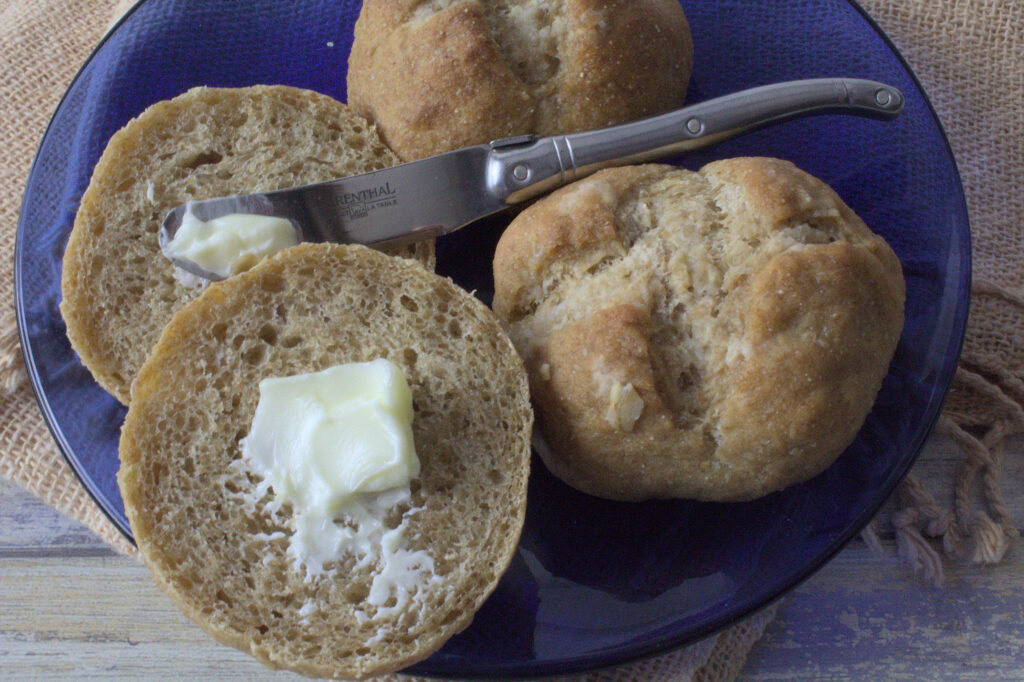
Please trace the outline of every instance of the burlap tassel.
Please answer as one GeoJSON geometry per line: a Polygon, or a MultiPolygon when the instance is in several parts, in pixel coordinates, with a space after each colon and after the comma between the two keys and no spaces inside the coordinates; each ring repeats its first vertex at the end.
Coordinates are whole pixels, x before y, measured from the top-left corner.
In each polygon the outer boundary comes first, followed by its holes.
{"type": "Polygon", "coordinates": [[[878,517],[871,520],[860,532],[860,537],[872,551],[878,554],[885,554],[885,548],[879,535],[878,526],[878,517]]]}
{"type": "Polygon", "coordinates": [[[1020,536],[1012,521],[999,486],[1001,467],[1002,445],[1005,427],[1003,421],[996,425],[980,441],[949,419],[944,417],[940,424],[942,431],[953,438],[967,455],[958,472],[955,488],[955,509],[958,525],[974,540],[970,559],[974,563],[992,564],[1001,561],[1011,542],[1020,536]],[[987,510],[975,510],[971,504],[972,490],[979,471],[982,475],[982,499],[987,510]]]}
{"type": "MultiPolygon", "coordinates": [[[[952,438],[966,455],[957,472],[953,496],[953,511],[942,509],[914,476],[908,475],[897,491],[897,509],[891,519],[899,556],[928,582],[938,586],[944,582],[944,557],[966,557],[974,564],[994,564],[1000,562],[1011,545],[1020,535],[1012,520],[999,484],[1005,434],[1024,428],[1024,411],[1019,404],[1007,397],[1003,402],[1009,416],[996,424],[980,438],[974,436],[948,416],[942,416],[935,429],[938,433],[952,438]],[[981,509],[971,501],[980,474],[981,509]],[[940,539],[940,551],[935,548],[933,539],[940,539]],[[966,548],[964,539],[970,540],[966,548]]],[[[870,548],[881,553],[885,551],[877,532],[877,519],[860,534],[870,548]]],[[[962,369],[957,372],[957,380],[973,386],[980,377],[962,369]]]]}
{"type": "Polygon", "coordinates": [[[944,582],[944,566],[942,555],[933,547],[927,538],[940,538],[943,555],[959,555],[961,551],[962,536],[954,514],[939,507],[932,496],[914,476],[908,475],[897,490],[898,511],[894,513],[891,520],[897,543],[898,554],[917,573],[921,573],[925,580],[937,586],[944,582]]]}
{"type": "Polygon", "coordinates": [[[29,379],[23,363],[19,340],[18,329],[14,320],[0,322],[0,390],[11,394],[29,379]]]}
{"type": "Polygon", "coordinates": [[[920,573],[925,580],[937,586],[942,584],[944,580],[944,570],[942,558],[931,546],[923,536],[918,526],[920,519],[920,514],[916,508],[911,507],[894,513],[892,519],[892,524],[895,531],[898,551],[899,556],[910,566],[915,573],[920,573]]]}

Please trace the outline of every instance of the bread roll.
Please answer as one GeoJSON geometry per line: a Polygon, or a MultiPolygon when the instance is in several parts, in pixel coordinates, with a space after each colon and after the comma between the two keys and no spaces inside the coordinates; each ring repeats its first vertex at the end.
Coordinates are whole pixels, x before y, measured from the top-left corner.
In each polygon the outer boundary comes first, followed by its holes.
{"type": "Polygon", "coordinates": [[[851,442],[871,408],[896,347],[903,323],[904,282],[897,256],[825,184],[783,160],[744,157],[711,163],[697,173],[660,164],[607,170],[558,191],[525,210],[503,234],[494,255],[495,308],[525,361],[542,431],[550,449],[541,453],[550,469],[569,484],[598,496],[624,500],[670,497],[723,501],[749,500],[812,477],[828,467],[851,442]]]}
{"type": "MultiPolygon", "coordinates": [[[[161,254],[157,237],[163,219],[172,208],[189,200],[278,189],[370,171],[398,164],[398,158],[382,143],[373,127],[337,101],[317,93],[281,86],[259,86],[239,89],[195,88],[173,99],[151,106],[111,138],[83,195],[64,256],[61,311],[72,346],[98,383],[123,403],[128,403],[131,382],[171,314],[200,292],[177,281],[173,265],[161,254]]],[[[433,268],[433,244],[416,245],[415,256],[433,268]]]]}
{"type": "Polygon", "coordinates": [[[249,652],[265,664],[316,676],[360,678],[404,667],[434,652],[452,635],[467,626],[512,559],[524,519],[532,418],[525,375],[520,359],[492,313],[468,293],[418,265],[359,246],[301,244],[269,258],[249,271],[212,286],[173,316],[139,374],[121,437],[119,483],[135,541],[158,583],[189,617],[220,641],[249,652]],[[291,506],[274,512],[274,490],[261,492],[255,476],[242,465],[239,441],[247,435],[259,397],[258,381],[270,376],[288,376],[385,357],[402,368],[412,392],[415,414],[412,429],[422,471],[412,485],[412,501],[389,517],[396,524],[402,511],[410,550],[429,552],[438,580],[422,584],[409,608],[386,616],[366,601],[377,566],[359,566],[352,553],[324,566],[329,572],[309,581],[287,553],[291,506]]]}
{"type": "Polygon", "coordinates": [[[521,133],[553,134],[598,128],[659,113],[682,105],[692,66],[692,42],[687,22],[678,0],[570,0],[554,2],[539,0],[370,0],[363,4],[349,61],[348,96],[352,109],[378,123],[388,144],[406,161],[521,133]]]}

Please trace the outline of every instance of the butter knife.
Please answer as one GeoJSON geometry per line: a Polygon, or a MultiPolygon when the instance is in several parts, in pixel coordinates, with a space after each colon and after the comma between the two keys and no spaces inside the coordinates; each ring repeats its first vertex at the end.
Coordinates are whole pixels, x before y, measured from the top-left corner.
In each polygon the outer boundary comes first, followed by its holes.
{"type": "MultiPolygon", "coordinates": [[[[290,219],[303,241],[375,244],[397,244],[438,237],[607,167],[646,162],[699,149],[770,124],[812,114],[827,113],[852,114],[886,120],[894,118],[903,110],[904,97],[898,89],[876,81],[845,78],[821,78],[786,82],[749,89],[634,122],[592,131],[543,137],[523,134],[364,174],[278,191],[241,195],[190,202],[174,208],[164,220],[159,236],[161,246],[171,242],[187,210],[203,222],[234,213],[271,215],[290,219]]],[[[174,257],[176,266],[206,279],[221,279],[190,260],[174,257]]]]}

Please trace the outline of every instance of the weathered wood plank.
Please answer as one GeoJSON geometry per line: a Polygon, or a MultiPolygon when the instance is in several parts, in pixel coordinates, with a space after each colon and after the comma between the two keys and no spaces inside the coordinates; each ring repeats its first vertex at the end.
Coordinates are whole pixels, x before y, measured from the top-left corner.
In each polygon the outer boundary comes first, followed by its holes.
{"type": "Polygon", "coordinates": [[[954,562],[948,566],[946,584],[941,588],[928,587],[915,580],[905,568],[893,565],[893,560],[878,557],[857,541],[781,603],[777,617],[749,657],[741,680],[946,680],[1024,680],[1024,551],[1018,543],[999,566],[981,567],[954,562]]]}
{"type": "Polygon", "coordinates": [[[38,556],[51,555],[57,556],[90,555],[115,554],[106,543],[86,527],[72,518],[56,512],[36,497],[15,484],[0,478],[0,557],[34,555],[38,556]]]}
{"type": "MultiPolygon", "coordinates": [[[[789,596],[762,642],[753,650],[744,680],[807,679],[1024,679],[1024,587],[1022,550],[1016,548],[1005,564],[984,570],[966,566],[951,568],[949,586],[940,590],[924,587],[890,560],[873,555],[861,543],[854,543],[818,574],[789,596]]],[[[216,644],[189,621],[156,589],[145,568],[127,557],[77,557],[60,562],[50,559],[0,559],[0,660],[6,677],[72,676],[76,678],[151,677],[257,679],[269,674],[243,653],[216,644]]]]}
{"type": "Polygon", "coordinates": [[[4,679],[52,678],[75,679],[209,679],[238,680],[263,679],[301,679],[288,673],[271,674],[247,654],[218,644],[187,619],[154,584],[146,568],[131,558],[113,555],[104,557],[79,557],[58,561],[52,558],[0,559],[0,668],[4,679]]]}
{"type": "MultiPolygon", "coordinates": [[[[895,558],[894,542],[885,539],[888,556],[876,556],[859,540],[852,542],[831,563],[787,597],[763,641],[753,651],[742,678],[749,680],[819,679],[824,680],[895,679],[1024,680],[1024,550],[1019,542],[998,567],[977,567],[953,562],[947,569],[947,585],[940,589],[925,586],[895,558]]],[[[217,644],[183,616],[154,585],[146,568],[132,559],[115,555],[87,529],[54,511],[12,484],[0,482],[0,677],[7,679],[134,679],[138,678],[297,679],[289,674],[268,672],[247,655],[217,644]]],[[[948,440],[930,443],[914,472],[935,493],[946,489],[961,455],[948,440]]],[[[1024,440],[1017,439],[1004,470],[1004,486],[1015,522],[1024,528],[1024,440]]]]}
{"type": "MultiPolygon", "coordinates": [[[[886,555],[878,556],[858,539],[850,543],[831,562],[786,598],[761,642],[753,650],[741,678],[745,680],[884,680],[897,679],[930,680],[1024,680],[1024,547],[1018,540],[998,566],[976,566],[961,560],[946,560],[945,584],[939,589],[925,584],[897,559],[891,531],[882,530],[886,555]]],[[[963,456],[950,440],[932,439],[912,471],[945,507],[951,503],[951,480],[963,456]]],[[[1011,439],[1004,462],[1002,490],[1017,529],[1024,529],[1024,439],[1011,439]]]]}

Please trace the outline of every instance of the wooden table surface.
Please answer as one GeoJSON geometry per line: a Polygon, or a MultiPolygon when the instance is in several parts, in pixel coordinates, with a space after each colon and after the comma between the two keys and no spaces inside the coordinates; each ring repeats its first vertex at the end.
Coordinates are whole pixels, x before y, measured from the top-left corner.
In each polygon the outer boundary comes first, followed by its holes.
{"type": "MultiPolygon", "coordinates": [[[[999,566],[982,567],[950,563],[945,587],[926,587],[895,559],[892,534],[884,537],[890,557],[874,555],[859,538],[848,545],[829,564],[784,599],[776,619],[751,654],[741,680],[1024,680],[1024,549],[1018,541],[999,566]]],[[[80,524],[57,513],[11,483],[0,481],[0,679],[300,679],[290,673],[266,671],[246,654],[216,644],[187,620],[154,585],[146,568],[132,558],[117,555],[80,524]]],[[[949,441],[933,438],[915,466],[914,472],[932,491],[947,487],[960,455],[949,441]]],[[[1024,438],[1012,440],[1004,467],[1003,485],[1018,529],[1024,525],[1024,438]]]]}

